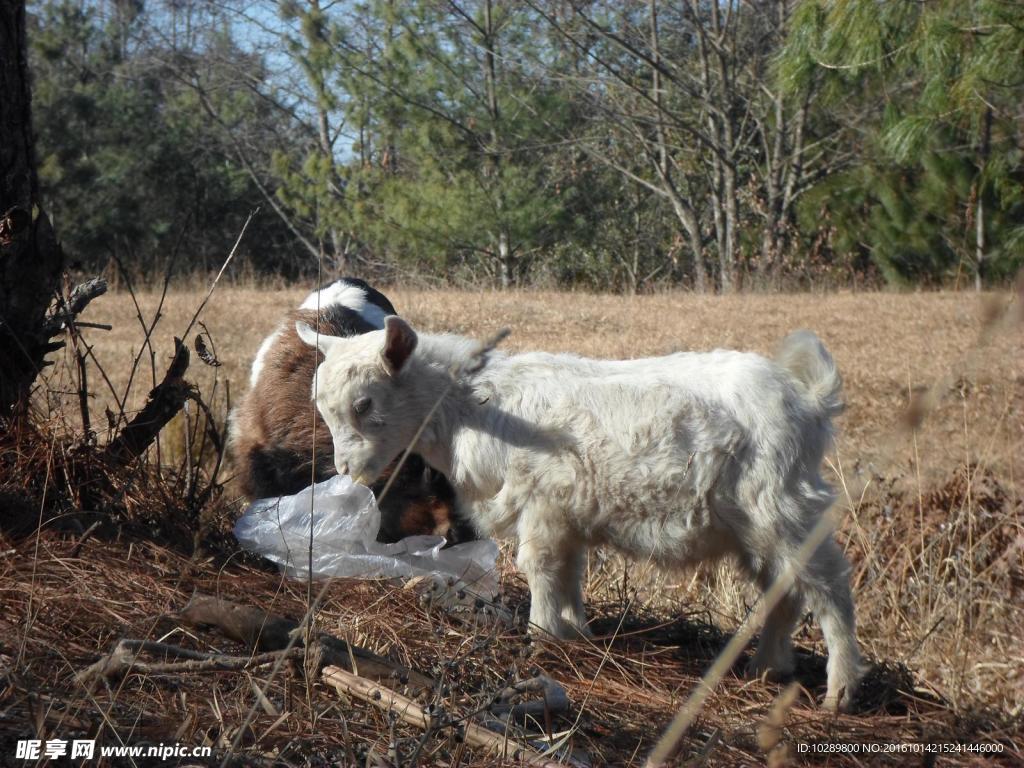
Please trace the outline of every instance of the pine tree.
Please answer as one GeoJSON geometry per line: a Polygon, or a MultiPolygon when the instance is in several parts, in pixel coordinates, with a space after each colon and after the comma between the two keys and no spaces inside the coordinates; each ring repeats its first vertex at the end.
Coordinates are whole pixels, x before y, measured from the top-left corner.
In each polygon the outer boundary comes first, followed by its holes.
{"type": "Polygon", "coordinates": [[[860,215],[843,203],[839,223],[852,231],[860,228],[874,259],[891,277],[900,279],[939,278],[968,264],[973,268],[977,288],[986,278],[1003,279],[1024,262],[1024,162],[1019,111],[1024,95],[1024,5],[998,0],[876,3],[871,0],[809,0],[801,5],[779,70],[791,87],[827,71],[832,103],[855,100],[878,115],[872,127],[879,138],[864,146],[863,166],[842,181],[848,190],[861,189],[860,215]]]}
{"type": "Polygon", "coordinates": [[[527,274],[538,251],[551,244],[571,221],[572,185],[554,183],[543,146],[554,143],[565,100],[537,85],[526,63],[512,60],[535,32],[534,19],[517,3],[488,0],[447,4],[374,0],[350,15],[321,13],[315,4],[287,6],[288,18],[298,26],[289,51],[304,71],[314,107],[332,140],[277,154],[275,166],[281,180],[280,198],[294,210],[319,221],[319,232],[345,232],[350,248],[359,248],[364,258],[412,269],[467,276],[484,272],[501,285],[510,286],[527,274]],[[349,147],[334,140],[342,135],[351,138],[349,147]]]}

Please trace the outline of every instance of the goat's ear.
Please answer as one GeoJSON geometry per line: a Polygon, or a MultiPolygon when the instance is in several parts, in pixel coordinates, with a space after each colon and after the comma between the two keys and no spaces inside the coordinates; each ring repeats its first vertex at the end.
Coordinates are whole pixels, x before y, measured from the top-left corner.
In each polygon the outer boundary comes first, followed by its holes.
{"type": "Polygon", "coordinates": [[[325,356],[331,347],[339,340],[338,337],[327,335],[322,333],[318,334],[307,322],[297,321],[295,327],[296,331],[300,339],[309,346],[318,348],[325,356]]]}
{"type": "Polygon", "coordinates": [[[387,372],[393,376],[400,372],[416,347],[418,342],[418,338],[416,333],[409,324],[397,316],[392,315],[385,318],[385,343],[381,355],[383,364],[387,372]]]}

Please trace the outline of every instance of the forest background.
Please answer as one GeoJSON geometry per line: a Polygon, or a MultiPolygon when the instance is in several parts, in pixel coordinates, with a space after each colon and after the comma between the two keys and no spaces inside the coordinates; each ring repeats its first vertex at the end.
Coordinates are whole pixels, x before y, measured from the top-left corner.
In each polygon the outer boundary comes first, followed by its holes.
{"type": "Polygon", "coordinates": [[[645,292],[673,287],[700,292],[844,287],[1000,285],[1024,263],[1024,55],[1024,7],[1012,0],[909,2],[795,0],[729,1],[429,0],[304,1],[176,0],[42,0],[28,4],[33,108],[42,194],[67,255],[89,273],[153,284],[166,273],[205,275],[219,266],[251,210],[260,207],[237,256],[252,275],[304,279],[320,270],[409,285],[512,286],[645,292]]]}

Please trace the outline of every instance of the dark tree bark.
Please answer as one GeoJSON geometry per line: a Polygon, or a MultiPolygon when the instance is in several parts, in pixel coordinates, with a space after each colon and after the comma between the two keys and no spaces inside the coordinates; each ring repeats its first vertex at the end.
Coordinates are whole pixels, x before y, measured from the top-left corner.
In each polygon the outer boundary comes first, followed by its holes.
{"type": "Polygon", "coordinates": [[[52,349],[44,324],[46,312],[59,284],[63,259],[47,215],[42,208],[36,171],[31,119],[31,97],[27,58],[25,0],[0,2],[0,422],[7,421],[14,413],[24,411],[31,387],[41,368],[46,352],[52,349]]]}

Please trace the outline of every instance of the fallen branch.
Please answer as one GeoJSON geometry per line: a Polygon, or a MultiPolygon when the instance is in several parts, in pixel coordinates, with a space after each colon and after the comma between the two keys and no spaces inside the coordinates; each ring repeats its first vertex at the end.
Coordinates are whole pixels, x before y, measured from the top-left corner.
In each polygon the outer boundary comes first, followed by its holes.
{"type": "Polygon", "coordinates": [[[116,680],[133,671],[144,674],[176,674],[212,670],[238,670],[249,669],[277,661],[281,656],[298,659],[302,657],[303,649],[292,649],[288,651],[278,651],[246,657],[196,651],[158,642],[132,639],[122,639],[116,643],[111,652],[77,675],[78,681],[90,689],[101,680],[116,680]],[[175,658],[180,661],[149,662],[138,659],[142,654],[175,658]]]}
{"type": "MultiPolygon", "coordinates": [[[[257,608],[197,593],[182,610],[172,617],[194,626],[213,626],[226,636],[242,643],[252,650],[273,651],[287,648],[299,624],[293,620],[267,613],[257,608]]],[[[305,654],[307,673],[315,679],[325,666],[336,666],[350,670],[361,676],[379,680],[394,680],[414,691],[430,689],[434,683],[430,678],[391,660],[328,634],[318,634],[305,654]]],[[[291,644],[301,649],[301,637],[291,644]]]]}
{"type": "MultiPolygon", "coordinates": [[[[383,680],[405,685],[413,695],[434,686],[432,679],[376,654],[327,634],[319,634],[307,648],[302,647],[296,621],[208,595],[195,594],[181,611],[169,617],[193,626],[213,626],[230,639],[243,643],[249,649],[263,651],[247,657],[198,651],[155,641],[121,639],[111,651],[75,677],[90,690],[99,682],[119,679],[132,672],[143,674],[180,674],[211,671],[241,671],[286,660],[303,661],[308,680],[318,677],[333,688],[396,714],[410,724],[428,730],[435,727],[457,727],[464,735],[465,742],[490,754],[521,761],[523,765],[549,767],[561,765],[526,745],[472,722],[435,724],[417,702],[378,682],[383,680]]],[[[512,720],[527,718],[547,719],[568,709],[568,699],[562,686],[543,675],[511,685],[499,694],[491,712],[512,720]],[[541,693],[544,700],[512,704],[513,700],[530,693],[541,693]]]]}
{"type": "MultiPolygon", "coordinates": [[[[322,672],[322,680],[340,693],[354,697],[369,703],[387,712],[392,712],[408,724],[425,730],[431,727],[431,717],[425,713],[422,707],[414,701],[394,691],[335,666],[328,666],[322,672]]],[[[467,722],[460,725],[464,730],[464,740],[469,745],[501,758],[519,761],[523,765],[553,768],[564,766],[560,762],[548,758],[521,744],[473,723],[467,722]]]]}
{"type": "Polygon", "coordinates": [[[119,465],[127,465],[143,454],[166,424],[179,412],[192,392],[192,385],[182,378],[189,365],[189,350],[179,339],[175,338],[175,353],[162,382],[153,389],[145,406],[106,448],[105,456],[119,465]]]}

